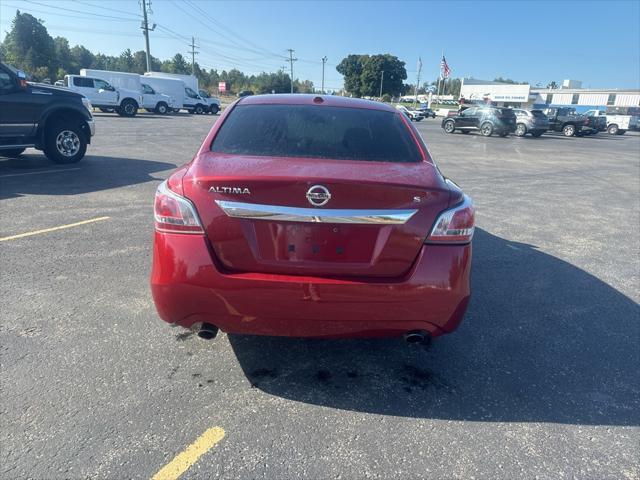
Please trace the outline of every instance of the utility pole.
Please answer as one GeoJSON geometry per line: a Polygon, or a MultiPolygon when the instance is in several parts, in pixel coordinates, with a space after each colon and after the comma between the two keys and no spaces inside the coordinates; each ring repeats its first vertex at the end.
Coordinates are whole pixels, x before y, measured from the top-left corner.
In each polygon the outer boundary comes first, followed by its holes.
{"type": "Polygon", "coordinates": [[[380,88],[380,96],[379,94],[380,100],[382,97],[383,84],[384,76],[384,69],[381,73],[380,88]]]}
{"type": "Polygon", "coordinates": [[[418,65],[417,80],[414,95],[414,104],[417,103],[417,98],[419,86],[421,70],[422,68],[422,62],[420,57],[419,56],[418,65]]]}
{"type": "Polygon", "coordinates": [[[192,35],[192,40],[191,44],[187,45],[191,47],[191,51],[190,51],[192,58],[192,75],[195,75],[195,55],[199,53],[195,50],[196,46],[195,43],[195,39],[192,35]]]}
{"type": "Polygon", "coordinates": [[[321,90],[323,95],[325,92],[324,86],[325,72],[325,64],[328,59],[326,56],[323,56],[321,60],[322,60],[322,85],[321,90]]]}
{"type": "Polygon", "coordinates": [[[291,89],[291,93],[294,93],[294,87],[293,68],[293,62],[298,60],[297,59],[293,57],[294,50],[292,49],[287,49],[288,53],[289,51],[290,72],[291,89]]]}
{"type": "Polygon", "coordinates": [[[155,24],[149,29],[147,13],[153,13],[151,10],[151,0],[141,0],[141,3],[143,15],[143,20],[141,28],[145,37],[146,49],[146,63],[147,71],[151,71],[151,59],[149,39],[149,31],[153,31],[157,25],[155,24]]]}

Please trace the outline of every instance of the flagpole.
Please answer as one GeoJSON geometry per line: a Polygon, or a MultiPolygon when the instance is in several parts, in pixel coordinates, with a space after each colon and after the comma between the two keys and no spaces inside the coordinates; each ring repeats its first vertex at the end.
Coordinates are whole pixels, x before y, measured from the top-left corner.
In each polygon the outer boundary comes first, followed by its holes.
{"type": "Polygon", "coordinates": [[[440,98],[440,89],[442,81],[442,60],[444,57],[444,53],[442,50],[440,68],[440,72],[438,80],[438,87],[437,89],[438,93],[437,98],[438,103],[439,105],[441,101],[440,98]]]}

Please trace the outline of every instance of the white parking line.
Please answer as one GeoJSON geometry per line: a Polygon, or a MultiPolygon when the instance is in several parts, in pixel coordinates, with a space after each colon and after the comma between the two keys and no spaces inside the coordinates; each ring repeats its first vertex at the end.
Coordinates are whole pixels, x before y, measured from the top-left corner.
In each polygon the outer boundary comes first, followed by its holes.
{"type": "Polygon", "coordinates": [[[39,171],[29,172],[12,174],[2,175],[0,175],[0,178],[12,177],[30,175],[50,173],[55,173],[69,171],[78,170],[82,169],[79,167],[74,168],[58,169],[39,171]]]}

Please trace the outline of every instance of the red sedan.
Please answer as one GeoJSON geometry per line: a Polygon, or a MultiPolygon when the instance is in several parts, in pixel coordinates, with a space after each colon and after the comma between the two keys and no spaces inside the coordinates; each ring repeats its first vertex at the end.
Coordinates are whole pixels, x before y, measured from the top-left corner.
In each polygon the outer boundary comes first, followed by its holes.
{"type": "Polygon", "coordinates": [[[294,95],[245,96],[229,106],[207,136],[194,159],[160,185],[155,198],[155,232],[151,283],[154,300],[161,319],[197,331],[202,338],[214,338],[219,328],[228,333],[329,338],[403,336],[410,342],[427,342],[431,338],[457,329],[470,299],[471,242],[474,229],[474,209],[471,200],[455,184],[441,175],[417,131],[402,113],[382,103],[332,96],[294,95]]]}

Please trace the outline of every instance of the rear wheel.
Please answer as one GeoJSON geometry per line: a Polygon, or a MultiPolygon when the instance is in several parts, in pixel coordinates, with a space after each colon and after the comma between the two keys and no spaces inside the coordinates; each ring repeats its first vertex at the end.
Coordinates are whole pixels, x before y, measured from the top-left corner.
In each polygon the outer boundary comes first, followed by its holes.
{"type": "Polygon", "coordinates": [[[10,158],[14,158],[19,156],[24,152],[25,148],[15,148],[13,149],[8,149],[0,150],[0,156],[10,158]]]}
{"type": "Polygon", "coordinates": [[[218,105],[214,104],[213,103],[210,107],[210,113],[214,114],[214,115],[218,113],[220,111],[220,107],[218,105]]]}
{"type": "Polygon", "coordinates": [[[167,114],[168,110],[168,106],[167,104],[163,102],[159,102],[156,107],[155,110],[156,113],[163,115],[167,114]]]}
{"type": "Polygon", "coordinates": [[[137,114],[138,106],[135,101],[129,99],[125,99],[122,103],[118,112],[121,116],[128,117],[133,117],[137,114]]]}
{"type": "Polygon", "coordinates": [[[518,123],[516,127],[516,131],[515,132],[516,136],[521,137],[525,136],[527,132],[527,129],[524,123],[518,123]]]}
{"type": "Polygon", "coordinates": [[[75,163],[81,160],[85,156],[87,145],[87,140],[85,135],[79,126],[73,123],[66,121],[62,121],[47,129],[45,136],[44,154],[51,160],[57,163],[64,164],[75,163]]]}
{"type": "Polygon", "coordinates": [[[614,135],[618,134],[619,129],[617,124],[612,124],[608,126],[607,131],[609,134],[614,135]]]}
{"type": "Polygon", "coordinates": [[[481,126],[480,130],[482,135],[488,137],[492,135],[494,129],[492,124],[490,122],[486,122],[481,125],[481,126]]]}
{"type": "Polygon", "coordinates": [[[443,127],[445,132],[448,133],[453,133],[455,130],[455,126],[453,121],[451,120],[447,121],[446,121],[443,127]]]}
{"type": "Polygon", "coordinates": [[[564,126],[562,131],[563,131],[564,136],[570,137],[575,136],[576,132],[576,129],[574,125],[569,124],[564,126]]]}

